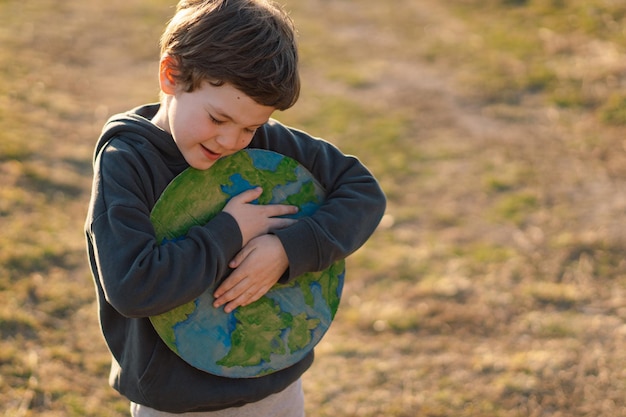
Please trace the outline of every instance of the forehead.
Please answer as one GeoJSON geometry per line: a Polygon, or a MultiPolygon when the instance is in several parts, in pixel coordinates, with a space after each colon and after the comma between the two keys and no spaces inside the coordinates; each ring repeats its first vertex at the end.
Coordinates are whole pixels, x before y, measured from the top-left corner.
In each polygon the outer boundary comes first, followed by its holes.
{"type": "Polygon", "coordinates": [[[206,81],[199,89],[195,90],[201,98],[203,102],[205,110],[209,112],[213,116],[220,116],[241,125],[251,126],[264,124],[275,110],[273,107],[262,105],[258,103],[244,93],[229,84],[225,84],[217,86],[206,81]]]}

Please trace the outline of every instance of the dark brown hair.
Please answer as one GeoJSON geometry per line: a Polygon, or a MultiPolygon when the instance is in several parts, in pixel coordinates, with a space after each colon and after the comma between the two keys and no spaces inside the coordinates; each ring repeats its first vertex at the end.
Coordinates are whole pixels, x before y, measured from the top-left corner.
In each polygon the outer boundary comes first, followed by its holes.
{"type": "Polygon", "coordinates": [[[175,14],[161,37],[161,53],[170,55],[176,59],[177,65],[176,81],[182,83],[186,91],[191,92],[207,81],[215,85],[230,84],[260,104],[284,110],[294,105],[299,95],[300,83],[298,72],[298,55],[295,37],[295,30],[292,20],[282,8],[269,0],[180,0],[175,14]]]}

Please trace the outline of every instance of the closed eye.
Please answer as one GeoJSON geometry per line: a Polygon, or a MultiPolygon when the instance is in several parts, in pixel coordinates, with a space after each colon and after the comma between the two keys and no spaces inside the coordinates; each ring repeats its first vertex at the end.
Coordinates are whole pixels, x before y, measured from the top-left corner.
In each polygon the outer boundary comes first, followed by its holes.
{"type": "Polygon", "coordinates": [[[209,119],[210,117],[211,122],[218,126],[221,125],[222,125],[226,122],[225,121],[219,120],[215,118],[215,117],[209,114],[209,119]]]}
{"type": "MultiPolygon", "coordinates": [[[[211,122],[217,126],[223,125],[228,122],[225,120],[221,120],[216,118],[211,114],[209,112],[209,118],[211,122]]],[[[256,131],[258,128],[256,125],[255,127],[250,127],[244,128],[245,132],[250,135],[254,135],[256,131]]]]}

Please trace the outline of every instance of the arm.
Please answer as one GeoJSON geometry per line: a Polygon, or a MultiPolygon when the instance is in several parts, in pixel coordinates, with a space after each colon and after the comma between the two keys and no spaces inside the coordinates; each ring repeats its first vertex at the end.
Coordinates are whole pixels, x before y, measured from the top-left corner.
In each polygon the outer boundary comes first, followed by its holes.
{"type": "Polygon", "coordinates": [[[337,260],[344,258],[357,249],[367,240],[378,224],[385,210],[385,197],[377,182],[371,174],[356,158],[345,155],[329,143],[311,137],[302,132],[291,130],[277,123],[271,122],[258,131],[250,147],[269,149],[293,158],[305,166],[321,183],[327,191],[326,201],[312,217],[301,219],[291,226],[253,240],[241,250],[229,266],[236,269],[215,291],[215,308],[224,305],[226,313],[255,301],[263,295],[280,279],[284,281],[294,278],[306,272],[322,270],[337,260]]]}
{"type": "Polygon", "coordinates": [[[313,216],[299,220],[295,225],[273,232],[281,241],[289,260],[289,267],[287,279],[296,277],[306,272],[323,270],[337,260],[345,258],[362,246],[375,230],[385,210],[386,202],[384,194],[375,178],[357,158],[345,155],[333,145],[322,140],[313,138],[303,132],[285,127],[279,123],[272,121],[264,126],[256,135],[250,147],[269,149],[293,158],[298,161],[313,174],[327,191],[326,201],[313,216]]]}
{"type": "Polygon", "coordinates": [[[231,199],[222,212],[205,225],[191,227],[184,239],[157,243],[150,217],[150,212],[162,190],[171,180],[174,174],[160,178],[167,169],[156,160],[147,163],[132,149],[118,143],[107,148],[96,163],[96,171],[87,236],[92,247],[92,266],[108,302],[124,316],[141,317],[158,314],[192,300],[230,272],[229,262],[245,243],[259,235],[264,235],[271,229],[290,224],[295,220],[274,218],[293,211],[292,206],[258,206],[249,203],[258,196],[258,191],[251,190],[231,199]]]}
{"type": "Polygon", "coordinates": [[[103,152],[96,162],[91,204],[87,231],[89,242],[93,249],[92,269],[99,280],[108,302],[123,315],[131,317],[143,317],[159,314],[193,299],[209,287],[215,280],[228,274],[228,263],[241,247],[241,236],[235,219],[227,213],[221,213],[204,226],[191,227],[185,239],[163,244],[156,241],[154,229],[150,221],[150,212],[162,190],[175,174],[169,174],[167,178],[159,178],[163,170],[157,161],[154,169],[135,154],[133,150],[116,141],[103,152]]]}

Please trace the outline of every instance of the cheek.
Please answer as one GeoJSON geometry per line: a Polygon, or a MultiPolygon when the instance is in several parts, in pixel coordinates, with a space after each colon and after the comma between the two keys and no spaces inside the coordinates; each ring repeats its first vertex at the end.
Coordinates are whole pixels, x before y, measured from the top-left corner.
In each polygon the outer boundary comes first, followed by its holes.
{"type": "Polygon", "coordinates": [[[241,149],[245,148],[250,144],[252,140],[254,135],[249,135],[251,136],[248,136],[241,141],[241,149]]]}
{"type": "Polygon", "coordinates": [[[190,117],[176,119],[176,122],[173,127],[174,132],[173,133],[178,140],[181,140],[187,144],[190,145],[208,140],[215,135],[215,128],[205,121],[200,121],[196,118],[190,117]]]}
{"type": "Polygon", "coordinates": [[[184,100],[187,96],[181,99],[174,101],[170,107],[170,117],[172,132],[176,136],[186,141],[192,138],[204,136],[209,133],[209,127],[204,113],[198,110],[199,106],[188,100],[184,100]]]}

